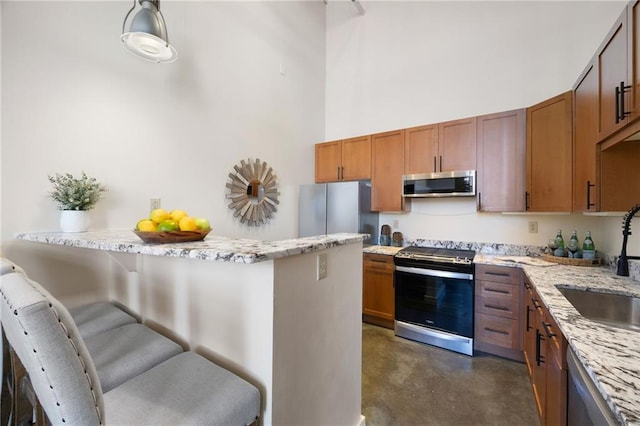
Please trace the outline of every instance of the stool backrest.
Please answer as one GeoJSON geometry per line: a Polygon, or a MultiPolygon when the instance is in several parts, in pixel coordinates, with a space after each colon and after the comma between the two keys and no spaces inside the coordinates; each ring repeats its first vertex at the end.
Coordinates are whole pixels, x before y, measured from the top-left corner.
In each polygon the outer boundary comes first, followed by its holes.
{"type": "Polygon", "coordinates": [[[26,369],[35,392],[48,417],[52,424],[77,425],[87,426],[104,424],[104,403],[100,384],[94,364],[67,309],[41,286],[21,273],[14,272],[0,275],[0,317],[7,339],[26,369]]]}

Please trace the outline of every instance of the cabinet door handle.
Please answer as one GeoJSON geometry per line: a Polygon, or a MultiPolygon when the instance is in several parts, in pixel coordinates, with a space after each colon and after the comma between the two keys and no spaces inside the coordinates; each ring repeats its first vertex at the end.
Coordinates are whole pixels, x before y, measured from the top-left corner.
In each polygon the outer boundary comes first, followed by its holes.
{"type": "Polygon", "coordinates": [[[438,171],[437,168],[436,160],[437,161],[436,156],[435,155],[433,158],[433,171],[434,173],[438,171]]]}
{"type": "Polygon", "coordinates": [[[344,180],[344,167],[342,166],[340,166],[340,179],[343,180],[344,180]]]}
{"type": "Polygon", "coordinates": [[[615,92],[615,122],[616,124],[620,122],[620,88],[616,85],[615,92]]]}
{"type": "Polygon", "coordinates": [[[506,335],[510,334],[509,333],[509,332],[503,330],[499,330],[487,327],[485,327],[484,330],[487,331],[501,334],[506,335]]]}
{"type": "Polygon", "coordinates": [[[340,177],[340,168],[342,167],[338,166],[337,169],[337,178],[338,180],[342,179],[340,177]]]}
{"type": "Polygon", "coordinates": [[[625,110],[625,102],[624,100],[625,96],[625,92],[630,89],[632,89],[630,85],[625,86],[624,81],[621,81],[619,87],[616,87],[615,94],[616,94],[615,101],[616,124],[625,119],[631,113],[626,111],[625,110]]]}
{"type": "Polygon", "coordinates": [[[591,209],[590,208],[590,207],[595,206],[595,203],[591,203],[590,191],[591,187],[595,187],[595,184],[591,184],[590,180],[588,180],[587,183],[587,189],[586,187],[587,195],[587,210],[591,209]]]}
{"type": "Polygon", "coordinates": [[[529,208],[529,193],[527,192],[525,192],[525,210],[529,210],[530,206],[529,208]]]}
{"type": "Polygon", "coordinates": [[[531,329],[530,322],[530,315],[531,309],[529,305],[527,303],[526,318],[526,331],[528,331],[531,329]]]}
{"type": "Polygon", "coordinates": [[[544,339],[545,340],[542,334],[536,328],[536,365],[539,366],[545,363],[544,358],[541,354],[541,343],[544,339]]]}
{"type": "Polygon", "coordinates": [[[443,171],[442,162],[442,155],[440,155],[439,158],[439,168],[440,170],[438,171],[442,172],[443,171]]]}
{"type": "Polygon", "coordinates": [[[478,192],[478,206],[477,210],[480,211],[482,210],[481,196],[481,192],[478,192]]]}

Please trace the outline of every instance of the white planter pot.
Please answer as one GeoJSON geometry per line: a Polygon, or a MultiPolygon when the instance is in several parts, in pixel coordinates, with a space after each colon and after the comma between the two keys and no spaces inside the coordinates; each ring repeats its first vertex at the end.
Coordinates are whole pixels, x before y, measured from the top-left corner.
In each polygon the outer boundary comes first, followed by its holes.
{"type": "Polygon", "coordinates": [[[60,217],[60,227],[63,232],[86,232],[88,228],[89,224],[89,212],[80,210],[62,210],[60,217]]]}

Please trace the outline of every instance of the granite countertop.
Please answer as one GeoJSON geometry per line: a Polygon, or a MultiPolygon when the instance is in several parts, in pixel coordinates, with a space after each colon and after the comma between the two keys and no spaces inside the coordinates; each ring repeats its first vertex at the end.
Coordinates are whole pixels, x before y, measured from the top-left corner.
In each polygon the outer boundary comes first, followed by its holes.
{"type": "Polygon", "coordinates": [[[363,253],[376,254],[388,255],[392,256],[396,254],[400,250],[404,247],[390,246],[372,245],[370,246],[365,246],[363,249],[363,253]]]}
{"type": "Polygon", "coordinates": [[[555,286],[558,285],[590,291],[614,293],[640,297],[640,283],[625,277],[617,276],[607,267],[583,267],[560,265],[542,267],[506,262],[494,256],[477,255],[474,263],[516,267],[521,267],[529,278],[543,302],[546,306],[599,390],[616,416],[625,425],[640,425],[640,332],[605,325],[583,317],[560,292],[555,286]]]}
{"type": "Polygon", "coordinates": [[[166,244],[153,244],[145,243],[130,230],[122,230],[118,231],[106,230],[77,233],[45,232],[41,233],[23,233],[16,236],[18,240],[37,242],[41,243],[99,250],[160,256],[177,257],[248,264],[312,252],[337,246],[361,242],[370,235],[364,234],[341,233],[294,239],[267,241],[248,239],[238,239],[216,236],[209,234],[203,241],[166,244]]]}

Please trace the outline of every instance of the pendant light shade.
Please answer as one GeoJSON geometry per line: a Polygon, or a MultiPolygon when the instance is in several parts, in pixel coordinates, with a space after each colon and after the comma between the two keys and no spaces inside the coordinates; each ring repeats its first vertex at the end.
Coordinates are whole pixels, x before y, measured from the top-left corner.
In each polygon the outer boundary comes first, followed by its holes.
{"type": "Polygon", "coordinates": [[[177,57],[177,53],[175,49],[169,42],[166,27],[163,16],[159,9],[159,0],[138,0],[141,8],[136,14],[131,21],[128,32],[125,32],[126,23],[129,16],[136,6],[136,0],[134,0],[134,4],[125,17],[123,24],[121,39],[125,48],[134,54],[147,60],[155,62],[171,62],[175,61],[177,57]]]}

